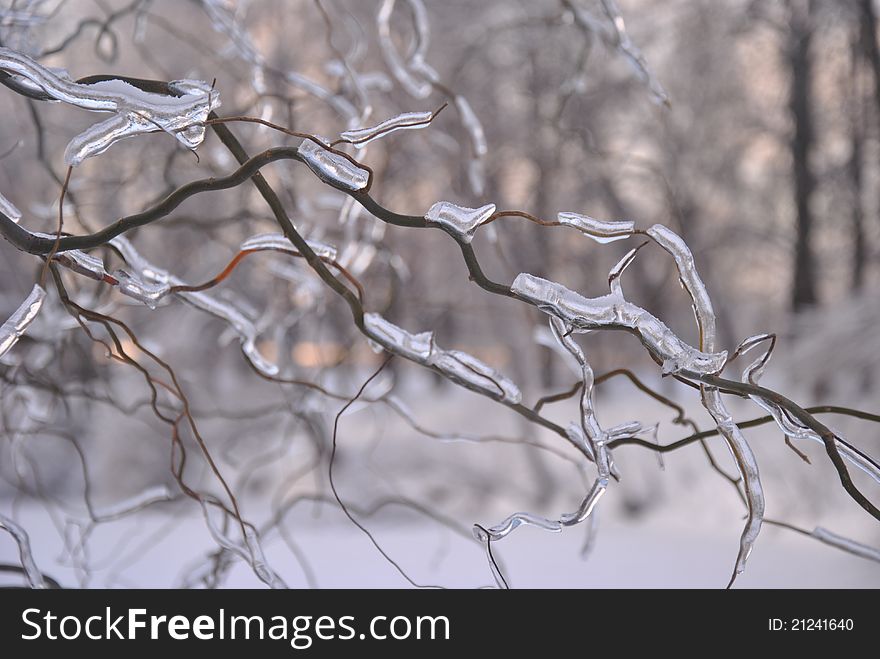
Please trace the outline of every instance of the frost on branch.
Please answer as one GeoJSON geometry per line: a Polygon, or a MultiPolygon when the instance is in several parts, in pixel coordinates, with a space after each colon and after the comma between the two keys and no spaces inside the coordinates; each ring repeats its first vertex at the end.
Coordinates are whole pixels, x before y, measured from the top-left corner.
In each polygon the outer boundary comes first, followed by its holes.
{"type": "Polygon", "coordinates": [[[171,81],[170,87],[181,95],[175,96],[146,92],[122,80],[113,79],[87,84],[76,83],[69,76],[51,70],[22,54],[6,48],[0,48],[0,70],[22,77],[51,98],[95,112],[113,112],[114,116],[91,127],[71,140],[65,152],[65,162],[69,165],[77,165],[87,158],[104,152],[117,141],[140,134],[162,130],[168,133],[189,149],[195,149],[203,141],[206,129],[203,123],[211,111],[220,105],[219,93],[206,82],[194,80],[171,81]]]}

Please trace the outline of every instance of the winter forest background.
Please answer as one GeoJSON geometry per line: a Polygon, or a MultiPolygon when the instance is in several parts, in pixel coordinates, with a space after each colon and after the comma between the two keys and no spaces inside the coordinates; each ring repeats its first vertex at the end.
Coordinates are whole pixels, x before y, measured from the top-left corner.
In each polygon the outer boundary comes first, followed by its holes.
{"type": "Polygon", "coordinates": [[[0,304],[0,555],[3,583],[39,586],[181,586],[724,587],[741,568],[734,586],[880,587],[880,448],[880,39],[873,0],[537,0],[191,0],[3,0],[0,11],[0,304]]]}

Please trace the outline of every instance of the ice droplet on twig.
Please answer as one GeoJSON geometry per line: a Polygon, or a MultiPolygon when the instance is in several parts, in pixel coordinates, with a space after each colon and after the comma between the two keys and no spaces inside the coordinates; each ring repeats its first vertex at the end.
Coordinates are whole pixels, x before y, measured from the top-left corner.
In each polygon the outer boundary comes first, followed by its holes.
{"type": "Polygon", "coordinates": [[[374,126],[350,130],[341,133],[339,137],[352,144],[359,149],[376,139],[383,137],[395,131],[417,129],[427,127],[433,116],[433,112],[411,112],[400,114],[390,118],[374,126]]]}
{"type": "Polygon", "coordinates": [[[38,284],[33,286],[31,292],[21,304],[5,322],[0,327],[0,357],[6,354],[18,341],[39,313],[47,292],[38,284]]]}
{"type": "Polygon", "coordinates": [[[304,139],[298,148],[298,154],[302,157],[303,161],[319,179],[326,183],[345,190],[356,191],[366,188],[369,182],[369,172],[354,164],[345,157],[331,151],[310,139],[304,139]]]}
{"type": "Polygon", "coordinates": [[[584,215],[572,212],[559,212],[557,215],[558,223],[575,228],[599,243],[604,244],[627,238],[632,235],[636,224],[632,221],[614,221],[600,220],[584,215]]]}
{"type": "Polygon", "coordinates": [[[432,205],[424,217],[429,222],[444,227],[450,233],[467,243],[472,241],[476,229],[494,213],[496,209],[495,204],[488,204],[476,209],[464,207],[445,201],[441,201],[432,205]]]}

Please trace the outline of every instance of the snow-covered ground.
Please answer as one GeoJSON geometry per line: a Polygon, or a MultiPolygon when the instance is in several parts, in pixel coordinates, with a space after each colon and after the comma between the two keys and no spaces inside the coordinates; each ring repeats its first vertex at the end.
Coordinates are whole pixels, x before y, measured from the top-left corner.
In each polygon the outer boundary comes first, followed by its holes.
{"type": "MultiPolygon", "coordinates": [[[[581,474],[574,465],[546,452],[535,467],[535,451],[516,443],[440,441],[419,435],[393,414],[363,408],[343,417],[339,437],[340,450],[335,475],[341,497],[353,506],[403,496],[456,523],[455,529],[410,508],[392,504],[361,520],[385,550],[418,584],[470,588],[494,584],[483,548],[469,536],[473,523],[495,524],[512,512],[525,510],[553,518],[575,509],[588,489],[592,471],[581,474]]],[[[559,535],[524,526],[492,547],[511,586],[567,588],[614,587],[724,587],[731,573],[743,524],[743,508],[729,484],[713,473],[697,445],[666,455],[662,469],[654,452],[623,446],[614,452],[623,480],[612,484],[598,509],[599,525],[591,553],[582,557],[587,525],[564,529],[559,535]]],[[[156,506],[119,521],[99,525],[90,532],[85,552],[72,561],[63,546],[76,547],[83,536],[58,507],[49,509],[30,500],[0,502],[0,511],[17,519],[30,534],[38,566],[65,585],[169,587],[179,585],[205,566],[215,547],[197,505],[187,500],[156,506]]],[[[284,538],[275,530],[265,533],[264,545],[269,563],[291,587],[405,587],[409,584],[334,504],[304,500],[291,507],[284,518],[284,538]]],[[[767,516],[811,529],[819,525],[874,546],[880,545],[877,523],[843,494],[821,446],[800,445],[813,461],[809,466],[784,445],[780,433],[767,427],[747,431],[762,469],[767,498],[767,516]]],[[[765,525],[737,587],[880,587],[880,565],[831,548],[801,534],[765,525]]],[[[406,380],[399,390],[421,425],[439,431],[467,430],[470,434],[521,437],[526,430],[515,416],[468,392],[449,388],[433,390],[427,381],[406,380]]],[[[667,443],[688,433],[668,423],[671,413],[622,384],[606,385],[596,404],[602,422],[609,425],[631,418],[663,421],[660,438],[667,443]]],[[[304,464],[309,451],[294,448],[262,469],[240,496],[245,517],[258,525],[270,516],[269,504],[288,475],[304,464]]],[[[233,587],[261,587],[248,565],[238,562],[222,585],[233,587]]],[[[326,464],[319,469],[322,478],[307,477],[286,491],[291,496],[311,494],[326,486],[326,464]]],[[[17,549],[10,537],[0,533],[0,562],[17,562],[17,549]]],[[[868,445],[876,434],[859,436],[860,426],[835,417],[841,430],[868,445]]],[[[761,416],[760,410],[747,402],[731,401],[737,419],[761,416]]],[[[122,484],[100,495],[102,506],[131,495],[122,484]]],[[[555,421],[568,422],[572,409],[558,403],[545,409],[555,421]]],[[[716,438],[709,441],[721,465],[733,472],[723,444],[716,438]]],[[[531,436],[574,456],[555,435],[531,436]]],[[[857,475],[859,486],[877,500],[876,483],[857,475]]],[[[123,441],[111,426],[97,424],[108,432],[106,447],[123,441]]],[[[704,427],[710,427],[698,405],[687,408],[704,427]]],[[[93,466],[93,480],[115,463],[93,466]]],[[[235,477],[237,467],[227,460],[223,472],[235,477]]],[[[250,449],[234,447],[228,455],[239,458],[250,449]]],[[[260,431],[269,438],[278,428],[270,423],[260,431]]],[[[204,424],[210,444],[215,426],[204,424]]]]}

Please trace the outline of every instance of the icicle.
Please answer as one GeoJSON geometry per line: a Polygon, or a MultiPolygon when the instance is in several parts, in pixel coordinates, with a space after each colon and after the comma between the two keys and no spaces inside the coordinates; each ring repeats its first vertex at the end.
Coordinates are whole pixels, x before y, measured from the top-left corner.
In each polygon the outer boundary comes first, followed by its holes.
{"type": "Polygon", "coordinates": [[[497,210],[494,204],[489,204],[475,209],[463,207],[446,201],[434,203],[425,215],[425,219],[434,224],[442,226],[451,234],[468,243],[472,241],[475,230],[497,210]]]}
{"type": "Polygon", "coordinates": [[[54,99],[93,111],[116,113],[112,118],[94,125],[71,140],[65,152],[65,164],[76,165],[85,159],[104,152],[117,141],[139,134],[164,130],[190,149],[194,149],[203,142],[205,131],[204,122],[212,110],[220,105],[219,93],[206,82],[191,80],[174,81],[169,85],[182,96],[163,95],[144,91],[122,80],[114,79],[87,84],[80,84],[57,74],[26,56],[6,48],[0,48],[0,69],[25,77],[54,99]]]}
{"type": "Polygon", "coordinates": [[[862,544],[834,533],[822,527],[816,527],[811,534],[814,537],[822,542],[866,559],[880,562],[880,549],[862,544]]]}
{"type": "Polygon", "coordinates": [[[606,244],[629,237],[633,234],[636,224],[632,221],[610,221],[600,220],[584,215],[572,212],[560,212],[556,215],[560,224],[575,228],[599,243],[606,244]]]}
{"type": "Polygon", "coordinates": [[[25,574],[28,583],[31,588],[46,588],[45,581],[41,572],[36,565],[32,552],[29,537],[26,531],[18,524],[4,515],[0,514],[0,529],[6,530],[13,538],[18,546],[21,564],[25,574]]]}
{"type": "Polygon", "coordinates": [[[354,164],[342,155],[333,152],[318,144],[310,139],[304,139],[297,150],[304,162],[313,172],[320,179],[326,183],[345,190],[356,191],[366,188],[369,182],[369,172],[354,164]]]}
{"type": "Polygon", "coordinates": [[[34,285],[31,292],[18,308],[0,327],[0,357],[4,356],[17,342],[34,320],[41,308],[47,292],[40,285],[34,285]]]}
{"type": "Polygon", "coordinates": [[[22,215],[20,211],[4,195],[0,194],[0,212],[13,222],[17,224],[20,222],[22,215]]]}
{"type": "Polygon", "coordinates": [[[423,128],[427,126],[433,117],[433,112],[411,112],[400,114],[390,118],[374,126],[346,131],[339,135],[342,139],[353,144],[356,148],[361,149],[374,140],[399,130],[406,130],[423,128]]]}

